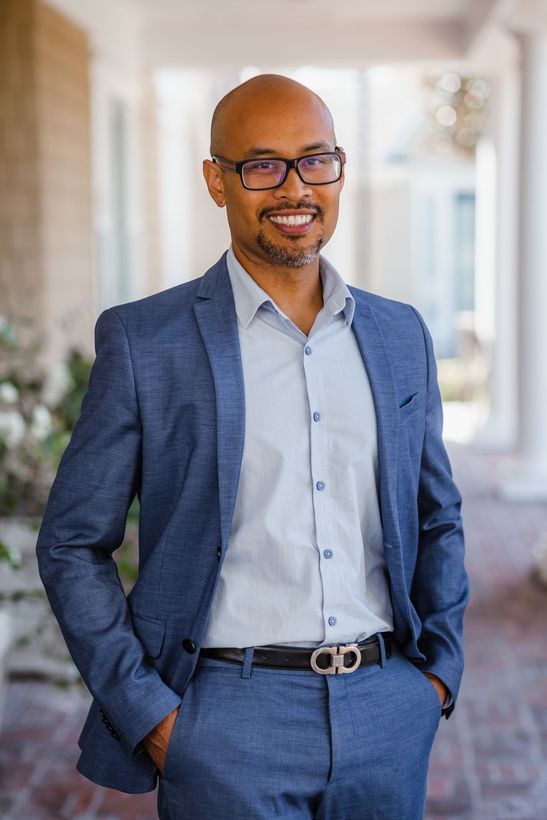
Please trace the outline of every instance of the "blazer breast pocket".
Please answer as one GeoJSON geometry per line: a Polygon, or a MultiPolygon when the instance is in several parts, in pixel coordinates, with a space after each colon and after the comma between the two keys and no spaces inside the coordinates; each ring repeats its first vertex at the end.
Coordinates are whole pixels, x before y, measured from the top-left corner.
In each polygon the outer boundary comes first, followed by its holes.
{"type": "Polygon", "coordinates": [[[403,397],[399,401],[399,415],[401,420],[405,419],[421,408],[421,393],[417,392],[403,397]]]}

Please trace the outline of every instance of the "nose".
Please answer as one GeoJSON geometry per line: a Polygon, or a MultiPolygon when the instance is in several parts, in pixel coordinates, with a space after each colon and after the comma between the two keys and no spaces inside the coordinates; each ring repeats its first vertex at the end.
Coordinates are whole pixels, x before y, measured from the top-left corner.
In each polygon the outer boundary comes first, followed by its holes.
{"type": "Polygon", "coordinates": [[[288,199],[293,201],[297,201],[301,198],[312,195],[311,187],[302,181],[297,172],[296,168],[290,168],[285,179],[281,185],[272,191],[276,198],[284,199],[288,199]]]}

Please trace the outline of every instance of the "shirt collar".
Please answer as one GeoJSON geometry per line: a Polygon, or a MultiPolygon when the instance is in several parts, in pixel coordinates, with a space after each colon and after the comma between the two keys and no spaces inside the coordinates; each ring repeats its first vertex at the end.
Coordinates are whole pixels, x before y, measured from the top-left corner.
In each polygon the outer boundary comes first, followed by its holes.
{"type": "Polygon", "coordinates": [[[342,311],[344,314],[346,324],[351,326],[355,309],[355,301],[348,287],[341,276],[331,263],[321,255],[319,269],[323,287],[323,296],[324,308],[330,312],[333,316],[342,311]]]}
{"type": "MultiPolygon", "coordinates": [[[[286,316],[272,299],[255,281],[239,263],[231,246],[228,250],[226,260],[234,297],[236,313],[241,323],[246,329],[262,305],[269,305],[282,315],[286,316]]],[[[321,256],[319,266],[320,277],[322,281],[324,309],[333,316],[343,310],[346,324],[351,325],[355,309],[355,301],[347,286],[338,272],[325,258],[321,256]]]]}

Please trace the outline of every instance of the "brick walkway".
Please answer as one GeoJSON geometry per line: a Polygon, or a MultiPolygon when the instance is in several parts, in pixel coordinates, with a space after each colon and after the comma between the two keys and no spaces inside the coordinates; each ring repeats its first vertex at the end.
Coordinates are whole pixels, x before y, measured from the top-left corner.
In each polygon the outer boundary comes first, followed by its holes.
{"type": "MultiPolygon", "coordinates": [[[[450,448],[456,476],[464,494],[464,508],[468,545],[468,563],[474,595],[466,617],[466,674],[457,708],[450,720],[441,722],[431,760],[427,820],[446,818],[470,818],[474,820],[545,820],[547,813],[547,592],[530,578],[531,553],[536,544],[547,536],[547,506],[504,506],[496,498],[492,488],[502,466],[500,458],[476,454],[462,446],[450,448]]],[[[156,816],[154,795],[130,796],[93,786],[74,770],[77,738],[86,704],[82,695],[35,682],[13,682],[8,692],[3,732],[0,738],[0,816],[6,820],[65,820],[150,820],[156,816]]]]}

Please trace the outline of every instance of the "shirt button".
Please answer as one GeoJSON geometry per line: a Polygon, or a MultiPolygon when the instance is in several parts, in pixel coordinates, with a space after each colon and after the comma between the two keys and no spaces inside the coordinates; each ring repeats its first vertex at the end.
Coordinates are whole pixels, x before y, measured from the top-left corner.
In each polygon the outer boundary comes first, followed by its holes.
{"type": "Polygon", "coordinates": [[[323,552],[324,557],[327,559],[328,559],[332,558],[333,554],[333,551],[330,549],[325,549],[323,552]]]}
{"type": "Polygon", "coordinates": [[[317,481],[316,484],[316,488],[318,491],[322,491],[325,487],[325,483],[322,481],[317,481]]]}
{"type": "Polygon", "coordinates": [[[317,411],[316,410],[313,414],[313,419],[316,423],[317,422],[320,420],[321,416],[319,412],[317,411]]]}
{"type": "Polygon", "coordinates": [[[332,616],[331,615],[328,619],[328,622],[330,626],[332,626],[336,625],[337,621],[336,617],[332,616]]]}
{"type": "Polygon", "coordinates": [[[305,354],[309,356],[312,352],[312,348],[311,347],[307,345],[304,349],[305,354]]]}

